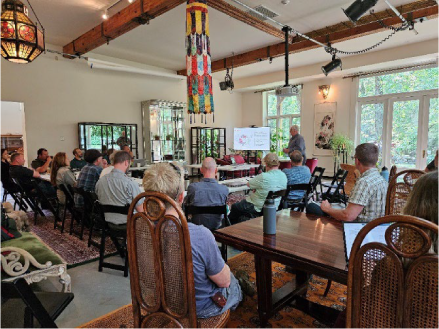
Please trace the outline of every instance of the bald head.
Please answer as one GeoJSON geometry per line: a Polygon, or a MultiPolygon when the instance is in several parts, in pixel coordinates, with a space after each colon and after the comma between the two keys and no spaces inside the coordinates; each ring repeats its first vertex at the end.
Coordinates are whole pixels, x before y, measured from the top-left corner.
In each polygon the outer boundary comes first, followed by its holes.
{"type": "Polygon", "coordinates": [[[200,170],[204,177],[205,178],[215,178],[216,172],[217,172],[217,168],[216,163],[214,159],[210,157],[208,157],[203,160],[201,169],[200,170]]]}

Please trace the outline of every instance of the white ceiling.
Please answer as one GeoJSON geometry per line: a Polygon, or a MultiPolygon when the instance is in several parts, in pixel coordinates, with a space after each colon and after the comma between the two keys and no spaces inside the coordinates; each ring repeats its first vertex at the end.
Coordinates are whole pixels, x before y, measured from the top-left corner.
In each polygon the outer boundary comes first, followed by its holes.
{"type": "MultiPolygon", "coordinates": [[[[185,68],[185,4],[180,6],[151,21],[149,25],[140,26],[111,42],[94,50],[94,53],[175,70],[185,68]]],[[[103,10],[115,0],[40,0],[31,2],[46,30],[47,43],[59,46],[63,46],[100,23],[103,10]]],[[[280,15],[276,20],[290,25],[302,32],[307,32],[347,20],[340,8],[346,8],[353,1],[339,0],[291,0],[288,5],[282,5],[280,0],[239,0],[253,7],[264,5],[280,15]]],[[[233,52],[238,53],[281,42],[278,39],[229,17],[218,11],[210,9],[211,52],[213,61],[228,56],[233,52]]],[[[409,31],[400,33],[382,47],[392,47],[404,44],[410,37],[410,43],[438,37],[437,20],[435,29],[419,27],[420,33],[413,42],[409,31]]],[[[276,58],[271,66],[264,62],[237,69],[236,76],[244,76],[282,69],[283,61],[276,58]]],[[[322,49],[302,53],[292,56],[291,67],[324,61],[327,55],[322,49]]],[[[347,49],[357,49],[375,43],[381,37],[381,33],[341,43],[347,49]]],[[[129,4],[127,0],[122,2],[111,11],[110,16],[129,4]]],[[[395,7],[415,0],[390,0],[395,7]]],[[[375,7],[376,12],[386,8],[384,1],[380,1],[375,7]]],[[[431,26],[431,21],[423,24],[431,26]]],[[[231,0],[227,1],[235,5],[231,0]]]]}

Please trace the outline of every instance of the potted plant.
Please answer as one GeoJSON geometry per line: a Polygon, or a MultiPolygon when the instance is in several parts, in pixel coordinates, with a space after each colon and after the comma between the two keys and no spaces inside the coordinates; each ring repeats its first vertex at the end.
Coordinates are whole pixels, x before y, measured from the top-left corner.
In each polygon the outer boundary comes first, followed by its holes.
{"type": "Polygon", "coordinates": [[[333,152],[334,161],[338,164],[340,164],[340,154],[342,154],[346,151],[348,161],[352,154],[352,153],[354,149],[354,141],[351,139],[346,135],[336,133],[338,134],[334,134],[329,143],[331,148],[333,152]]]}
{"type": "Polygon", "coordinates": [[[271,143],[270,152],[275,153],[279,156],[280,156],[283,154],[283,150],[280,150],[278,149],[279,145],[279,141],[282,141],[282,133],[279,129],[275,129],[275,131],[271,133],[271,143]]]}
{"type": "Polygon", "coordinates": [[[154,135],[154,140],[160,140],[160,136],[158,135],[154,135]]]}

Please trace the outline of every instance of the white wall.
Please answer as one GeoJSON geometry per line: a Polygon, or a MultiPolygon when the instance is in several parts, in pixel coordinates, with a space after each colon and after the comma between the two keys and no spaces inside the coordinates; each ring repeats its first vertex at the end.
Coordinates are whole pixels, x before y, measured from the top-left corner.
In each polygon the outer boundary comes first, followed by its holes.
{"type": "MultiPolygon", "coordinates": [[[[2,80],[1,97],[2,101],[24,102],[29,159],[35,159],[38,148],[45,147],[53,155],[60,151],[66,151],[71,157],[71,151],[78,146],[78,122],[138,123],[139,155],[142,155],[142,135],[141,102],[150,99],[160,99],[186,102],[186,82],[170,79],[118,72],[90,69],[83,60],[71,61],[61,57],[57,60],[47,53],[26,66],[15,64],[2,60],[1,75],[2,80]]],[[[214,99],[216,108],[215,119],[215,126],[228,128],[228,144],[232,143],[232,127],[241,125],[241,95],[236,93],[220,92],[218,82],[214,80],[214,99]]],[[[185,125],[189,129],[189,122],[185,125]]]]}
{"type": "MultiPolygon", "coordinates": [[[[356,84],[350,79],[335,78],[335,79],[326,78],[326,79],[317,80],[304,83],[301,98],[301,133],[305,140],[307,151],[307,158],[315,157],[319,159],[318,165],[326,168],[325,175],[333,175],[333,161],[332,156],[320,156],[313,155],[313,142],[314,110],[314,106],[325,101],[319,93],[318,86],[327,84],[331,85],[329,96],[326,100],[328,102],[337,102],[337,107],[335,129],[335,133],[342,133],[348,135],[354,140],[355,122],[355,100],[352,100],[352,91],[356,84]]],[[[243,117],[242,121],[244,126],[253,125],[264,126],[263,117],[263,95],[259,93],[248,92],[243,94],[243,109],[242,113],[243,117]]]]}
{"type": "Polygon", "coordinates": [[[23,135],[23,120],[24,114],[20,103],[14,102],[5,102],[1,101],[1,135],[23,135]]]}

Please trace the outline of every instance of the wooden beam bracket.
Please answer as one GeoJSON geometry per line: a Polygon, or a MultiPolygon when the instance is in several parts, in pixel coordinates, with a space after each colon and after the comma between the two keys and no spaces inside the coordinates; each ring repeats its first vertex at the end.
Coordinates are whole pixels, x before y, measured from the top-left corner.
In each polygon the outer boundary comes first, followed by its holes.
{"type": "Polygon", "coordinates": [[[154,17],[150,15],[147,13],[143,13],[140,15],[132,20],[140,25],[149,25],[150,22],[154,17]]]}

